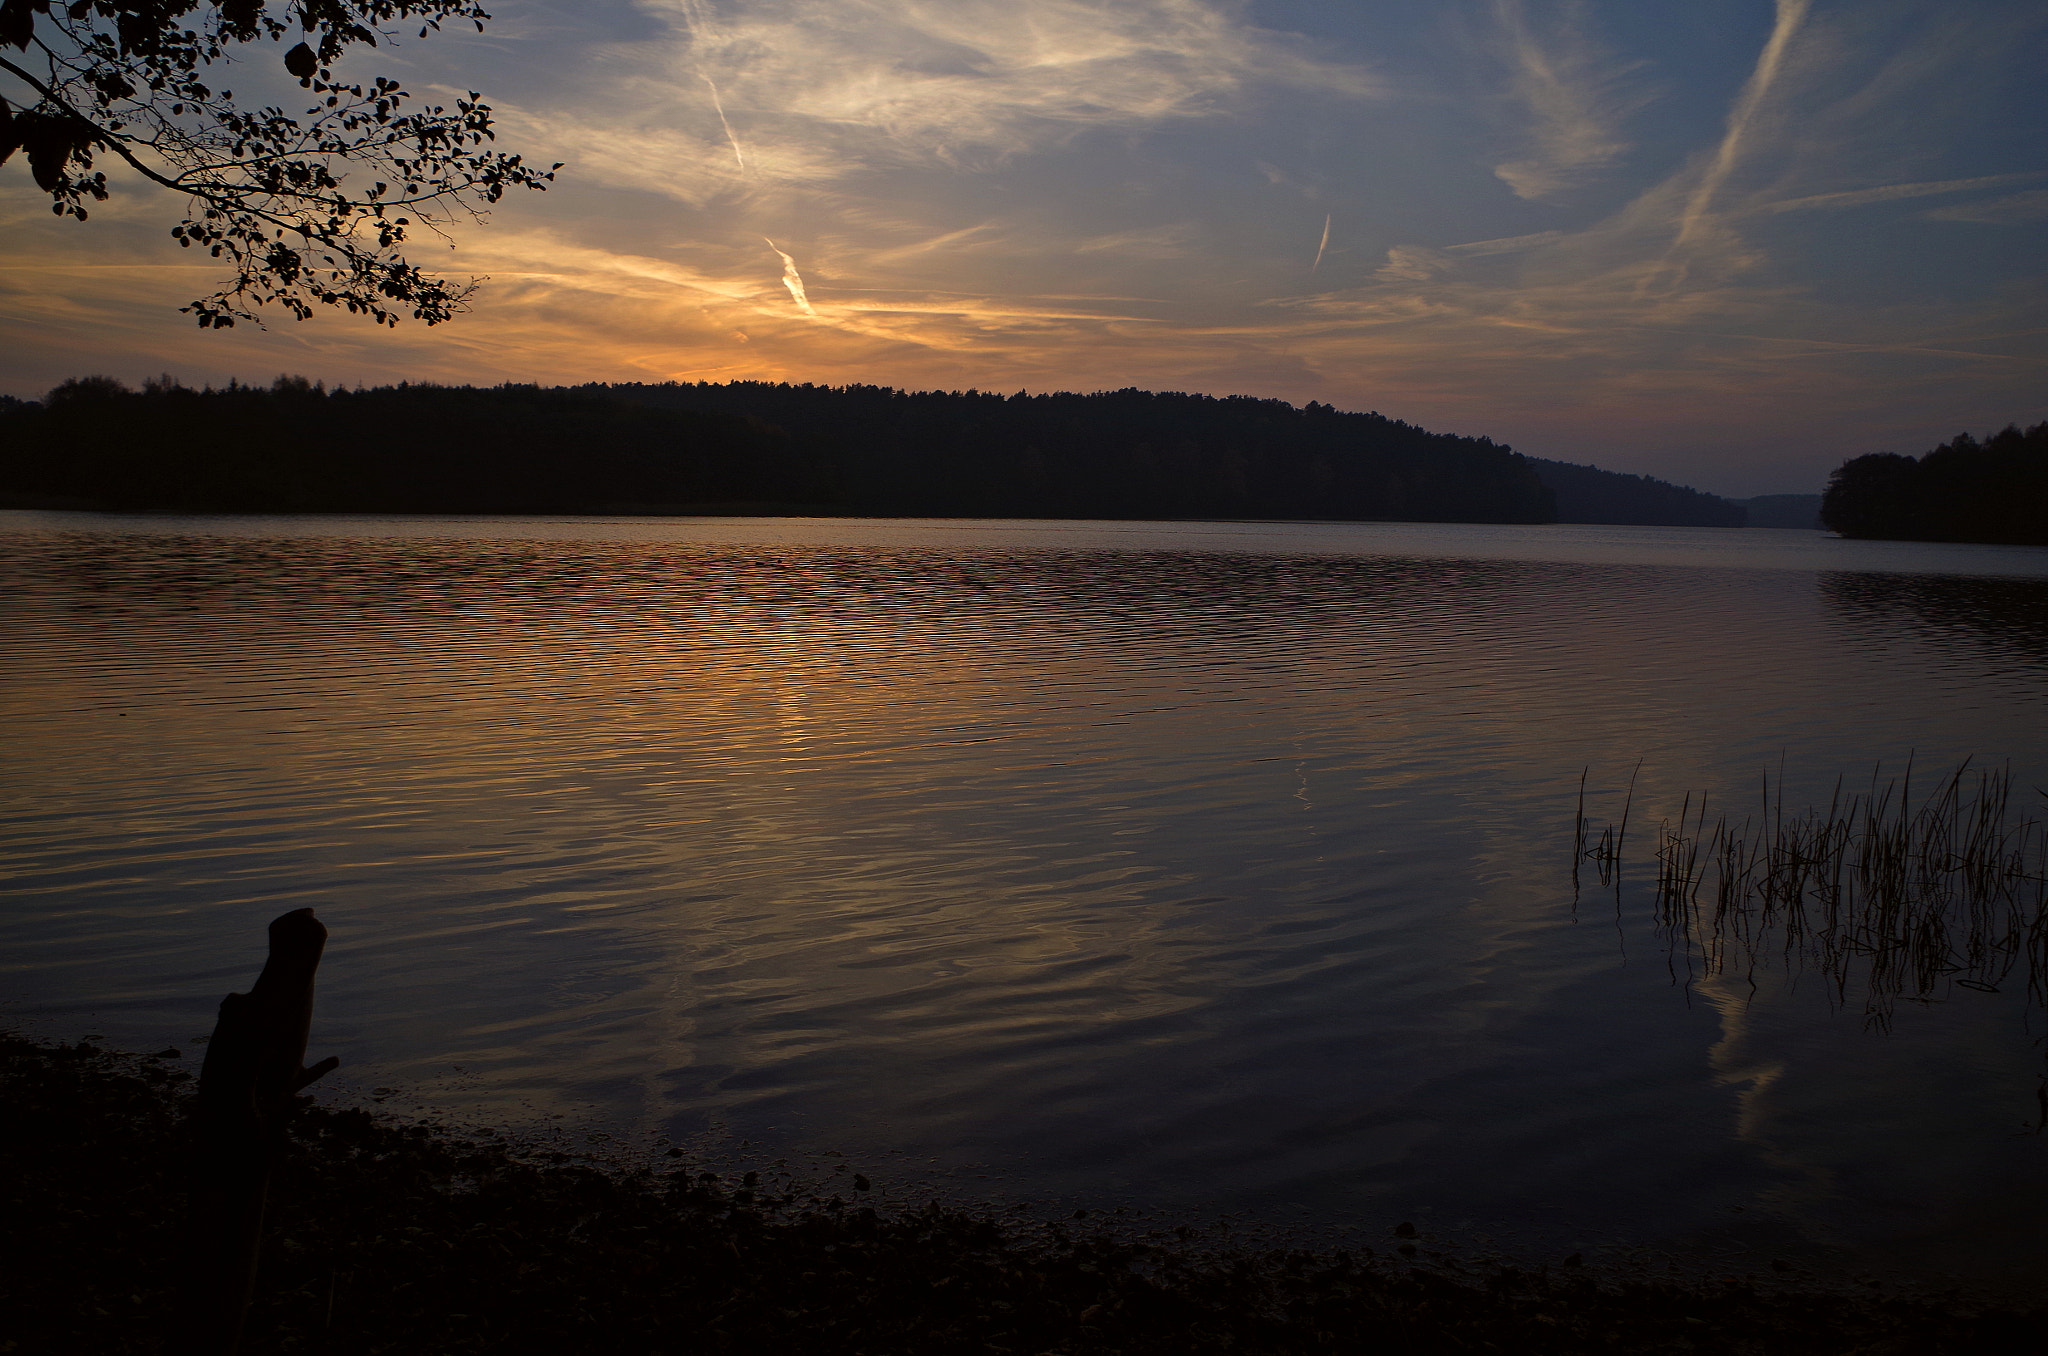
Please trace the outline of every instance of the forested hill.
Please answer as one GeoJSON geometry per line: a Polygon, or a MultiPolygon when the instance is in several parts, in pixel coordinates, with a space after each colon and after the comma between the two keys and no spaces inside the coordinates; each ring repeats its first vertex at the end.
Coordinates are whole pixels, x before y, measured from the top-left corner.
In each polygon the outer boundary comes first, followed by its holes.
{"type": "Polygon", "coordinates": [[[1525,459],[1487,439],[1441,435],[1375,414],[1342,414],[1325,405],[1136,391],[1014,396],[759,383],[469,388],[414,386],[327,392],[301,378],[281,378],[273,387],[194,391],[165,379],[134,392],[105,377],[68,381],[40,405],[15,402],[0,412],[0,491],[8,502],[255,511],[503,512],[685,510],[710,504],[914,516],[1384,519],[1536,523],[1554,520],[1554,504],[1525,459]]]}
{"type": "Polygon", "coordinates": [[[1554,520],[1553,502],[1524,459],[1488,439],[1437,434],[1375,413],[1345,413],[1315,402],[1300,409],[1279,400],[1126,390],[1090,393],[905,392],[882,387],[734,382],[584,387],[580,390],[666,410],[745,416],[775,426],[807,448],[829,449],[830,498],[857,511],[926,515],[1121,518],[1314,518],[1537,523],[1554,520]]]}
{"type": "Polygon", "coordinates": [[[1834,472],[1821,505],[1824,526],[1845,537],[2040,545],[2048,545],[2048,421],[2023,430],[2011,425],[1981,442],[1965,433],[1920,457],[1878,452],[1849,460],[1834,472]]]}
{"type": "Polygon", "coordinates": [[[1679,485],[1635,474],[1612,472],[1590,466],[1530,457],[1529,462],[1556,500],[1559,521],[1568,523],[1740,527],[1748,524],[1748,514],[1742,504],[1679,485]]]}
{"type": "Polygon", "coordinates": [[[531,387],[463,388],[413,385],[331,393],[302,378],[280,378],[272,387],[195,391],[165,380],[136,393],[105,377],[66,381],[41,402],[0,405],[0,503],[21,506],[264,512],[528,513],[600,511],[613,502],[737,498],[768,485],[783,493],[811,491],[816,477],[787,436],[741,417],[659,411],[601,396],[531,387]]]}
{"type": "Polygon", "coordinates": [[[746,382],[476,388],[414,385],[331,393],[301,378],[197,392],[166,379],[134,392],[107,378],[81,378],[58,387],[43,404],[0,401],[0,504],[235,511],[516,512],[782,511],[915,516],[1340,519],[1493,522],[1723,522],[1700,509],[1725,502],[1665,483],[1524,457],[1488,439],[1439,434],[1373,413],[1343,413],[1325,404],[1140,391],[1003,395],[746,382]]]}

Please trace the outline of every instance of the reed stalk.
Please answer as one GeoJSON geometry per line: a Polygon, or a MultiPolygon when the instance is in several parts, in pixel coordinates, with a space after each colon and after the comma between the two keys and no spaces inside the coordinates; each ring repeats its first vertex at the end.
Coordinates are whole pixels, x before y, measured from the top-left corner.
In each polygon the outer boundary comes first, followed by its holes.
{"type": "MultiPolygon", "coordinates": [[[[2048,828],[2016,807],[2012,770],[1973,768],[1969,760],[1930,783],[1909,761],[1895,778],[1874,767],[1867,789],[1848,792],[1839,778],[1825,807],[1789,808],[1784,769],[1762,773],[1754,814],[1708,818],[1708,795],[1687,792],[1675,818],[1658,821],[1652,851],[1654,904],[1660,928],[1710,975],[1749,971],[1772,959],[1825,973],[1842,1002],[1857,994],[1880,1020],[1897,999],[1929,999],[1954,986],[1991,991],[2022,982],[2034,1003],[2048,1005],[2048,828]]],[[[1619,821],[1596,830],[1585,810],[1585,780],[1582,774],[1575,843],[1579,861],[1594,861],[1603,885],[1619,886],[1634,791],[1634,777],[1619,821]]]]}

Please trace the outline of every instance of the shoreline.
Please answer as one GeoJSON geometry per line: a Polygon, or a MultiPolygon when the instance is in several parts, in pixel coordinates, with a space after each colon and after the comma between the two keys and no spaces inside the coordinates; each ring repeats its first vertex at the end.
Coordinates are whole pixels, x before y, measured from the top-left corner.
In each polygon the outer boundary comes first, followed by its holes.
{"type": "MultiPolygon", "coordinates": [[[[2031,1352],[2048,1309],[1889,1285],[1628,1270],[1570,1259],[1549,1268],[1454,1254],[1403,1226],[1379,1248],[1313,1250],[1085,1210],[1058,1221],[929,1200],[875,1204],[881,1192],[853,1165],[810,1180],[775,1161],[744,1172],[710,1173],[672,1148],[663,1169],[629,1168],[518,1138],[314,1105],[299,1116],[277,1177],[248,1351],[384,1353],[494,1351],[922,1353],[1387,1352],[1665,1353],[2031,1352]]],[[[38,1247],[6,1276],[0,1350],[162,1351],[177,1297],[182,1121],[192,1079],[167,1059],[0,1034],[0,1094],[13,1109],[4,1182],[11,1214],[38,1247]]]]}

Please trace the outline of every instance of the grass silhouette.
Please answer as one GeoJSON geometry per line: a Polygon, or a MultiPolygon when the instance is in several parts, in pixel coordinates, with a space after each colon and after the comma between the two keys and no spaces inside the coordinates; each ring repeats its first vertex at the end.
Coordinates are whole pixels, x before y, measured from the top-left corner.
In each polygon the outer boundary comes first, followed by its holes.
{"type": "MultiPolygon", "coordinates": [[[[1657,917],[1671,943],[1710,976],[1753,973],[1760,964],[1783,963],[1827,975],[1837,1002],[1861,1001],[1874,1021],[1887,1021],[1894,1001],[1936,997],[1952,985],[1986,992],[2021,984],[2036,1005],[2048,1004],[2048,829],[2018,805],[2011,768],[1978,769],[1965,762],[1946,774],[1918,778],[1910,761],[1895,777],[1874,768],[1866,785],[1852,789],[1838,779],[1826,807],[1788,808],[1782,775],[1761,777],[1757,802],[1738,819],[1722,812],[1709,823],[1710,797],[1686,794],[1675,818],[1658,822],[1651,849],[1657,917]]],[[[1620,889],[1628,817],[1633,808],[1633,783],[1621,823],[1595,830],[1585,814],[1582,780],[1574,861],[1594,863],[1601,885],[1620,889]]]]}

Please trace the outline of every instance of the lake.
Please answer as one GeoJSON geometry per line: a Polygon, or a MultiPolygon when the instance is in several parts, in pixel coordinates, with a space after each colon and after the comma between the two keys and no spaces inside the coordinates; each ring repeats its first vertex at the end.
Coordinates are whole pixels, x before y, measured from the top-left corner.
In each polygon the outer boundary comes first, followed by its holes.
{"type": "Polygon", "coordinates": [[[2048,1280],[2045,1020],[2022,978],[1875,1000],[1791,962],[1713,975],[1659,929],[1646,855],[1613,892],[1573,875],[1581,774],[1589,817],[1615,820],[1630,782],[1638,842],[1700,793],[1750,814],[1766,772],[1795,809],[1873,774],[2010,763],[2029,814],[2048,775],[2048,549],[1840,541],[1815,532],[1573,526],[732,519],[229,517],[0,513],[4,630],[4,1019],[34,1032],[194,1054],[221,994],[254,978],[269,918],[311,904],[331,928],[311,1053],[343,1058],[327,1097],[367,1100],[636,1146],[662,1136],[713,1156],[843,1155],[891,1190],[1146,1209],[1377,1242],[1404,1219],[1434,1238],[1546,1257],[1650,1245],[1722,1264],[2048,1280]]]}

